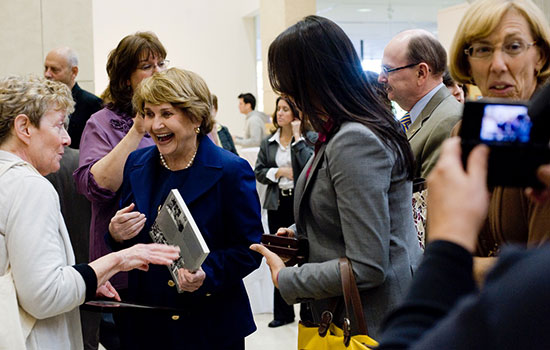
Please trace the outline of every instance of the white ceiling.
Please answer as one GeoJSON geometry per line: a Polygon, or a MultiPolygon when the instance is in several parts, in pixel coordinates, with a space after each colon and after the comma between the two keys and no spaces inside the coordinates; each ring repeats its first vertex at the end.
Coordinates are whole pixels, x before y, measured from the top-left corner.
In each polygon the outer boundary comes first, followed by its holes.
{"type": "Polygon", "coordinates": [[[466,2],[464,0],[317,0],[317,14],[330,19],[339,24],[351,39],[359,55],[361,55],[360,43],[363,39],[363,59],[381,59],[384,47],[394,35],[406,29],[423,28],[437,35],[437,14],[438,10],[466,2]]]}

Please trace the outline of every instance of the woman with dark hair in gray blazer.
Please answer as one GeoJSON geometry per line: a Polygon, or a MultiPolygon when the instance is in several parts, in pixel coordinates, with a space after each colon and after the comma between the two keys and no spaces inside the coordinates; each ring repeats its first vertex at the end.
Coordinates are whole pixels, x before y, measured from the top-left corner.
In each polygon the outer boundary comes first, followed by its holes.
{"type": "MultiPolygon", "coordinates": [[[[307,162],[313,154],[313,149],[302,136],[300,129],[301,122],[299,117],[299,113],[294,104],[290,99],[283,97],[278,97],[276,101],[276,109],[272,117],[273,123],[276,128],[273,134],[262,141],[254,170],[256,178],[260,183],[268,185],[262,209],[267,209],[269,232],[274,235],[280,227],[288,227],[294,223],[293,207],[294,193],[294,181],[299,175],[307,162]]],[[[267,325],[273,328],[294,322],[294,308],[283,300],[277,288],[274,289],[274,319],[267,325]]]]}
{"type": "MultiPolygon", "coordinates": [[[[268,70],[273,90],[293,100],[302,113],[304,123],[310,123],[319,134],[314,156],[306,165],[295,186],[294,216],[296,225],[286,229],[279,230],[279,234],[295,234],[307,238],[309,243],[309,261],[301,266],[285,267],[281,259],[260,245],[250,247],[264,254],[271,269],[273,282],[285,300],[290,304],[310,300],[316,322],[333,298],[342,296],[338,258],[347,257],[351,262],[361,296],[364,314],[372,337],[377,338],[382,320],[387,313],[396,307],[405,294],[412,278],[412,272],[420,261],[421,253],[412,218],[412,182],[413,156],[405,135],[389,109],[380,100],[375,89],[367,80],[353,45],[342,29],[330,20],[316,16],[308,16],[279,35],[270,46],[268,56],[268,70]]],[[[344,315],[335,315],[337,323],[344,315]]]]}

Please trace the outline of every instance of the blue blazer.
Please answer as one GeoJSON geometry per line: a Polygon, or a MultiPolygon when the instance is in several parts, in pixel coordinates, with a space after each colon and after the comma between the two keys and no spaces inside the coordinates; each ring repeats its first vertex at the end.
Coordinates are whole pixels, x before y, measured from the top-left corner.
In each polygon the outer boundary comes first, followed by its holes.
{"type": "MultiPolygon", "coordinates": [[[[248,298],[242,279],[258,267],[262,256],[248,249],[251,244],[260,242],[263,231],[261,222],[260,205],[255,185],[254,173],[247,161],[213,144],[208,137],[202,137],[196,156],[185,183],[178,189],[195,220],[210,250],[209,254],[202,267],[206,274],[204,284],[195,292],[178,294],[171,280],[171,276],[165,266],[151,266],[147,272],[134,270],[129,274],[129,295],[131,300],[148,304],[179,308],[182,312],[156,312],[150,313],[136,311],[129,321],[132,327],[125,327],[131,334],[130,348],[215,348],[242,339],[256,330],[248,298]]],[[[135,202],[137,211],[144,213],[147,217],[146,225],[137,237],[128,241],[126,245],[152,242],[148,232],[157,215],[157,209],[152,202],[153,182],[161,167],[158,150],[155,146],[134,151],[129,157],[125,166],[121,197],[121,208],[135,202]]]]}

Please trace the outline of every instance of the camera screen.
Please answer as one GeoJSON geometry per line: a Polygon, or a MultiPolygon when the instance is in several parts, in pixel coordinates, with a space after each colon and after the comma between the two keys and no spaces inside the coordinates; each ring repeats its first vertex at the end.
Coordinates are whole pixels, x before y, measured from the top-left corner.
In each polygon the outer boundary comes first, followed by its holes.
{"type": "Polygon", "coordinates": [[[529,141],[532,124],[531,120],[528,115],[528,106],[512,105],[486,104],[484,109],[480,133],[480,140],[488,142],[513,142],[526,143],[529,141]]]}

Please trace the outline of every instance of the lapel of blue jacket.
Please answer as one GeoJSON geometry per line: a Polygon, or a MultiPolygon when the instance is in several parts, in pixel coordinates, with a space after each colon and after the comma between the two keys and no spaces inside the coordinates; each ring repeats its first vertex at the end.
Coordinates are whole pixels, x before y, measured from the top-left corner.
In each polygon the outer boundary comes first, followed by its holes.
{"type": "Polygon", "coordinates": [[[295,189],[294,212],[295,216],[298,220],[302,217],[301,212],[303,205],[307,205],[303,201],[305,195],[311,185],[311,181],[315,174],[318,168],[321,163],[321,159],[324,158],[324,154],[326,147],[326,143],[324,143],[319,149],[318,151],[306,165],[299,178],[296,184],[295,189]],[[309,165],[311,163],[311,169],[309,172],[309,176],[307,176],[309,165]]]}
{"type": "MultiPolygon", "coordinates": [[[[208,137],[202,137],[197,153],[186,183],[189,184],[178,189],[188,207],[195,200],[217,183],[223,175],[223,166],[220,157],[220,151],[222,150],[217,148],[208,137]]],[[[137,161],[131,171],[130,176],[131,185],[136,203],[139,208],[149,208],[151,193],[154,189],[152,187],[153,174],[156,172],[156,168],[161,166],[160,162],[158,149],[155,147],[151,152],[147,152],[141,160],[137,161]]]]}
{"type": "Polygon", "coordinates": [[[428,103],[415,120],[413,124],[411,124],[406,133],[408,140],[410,140],[421,128],[425,121],[429,119],[435,109],[442,103],[444,99],[451,95],[448,89],[442,86],[432,97],[428,103]]]}

